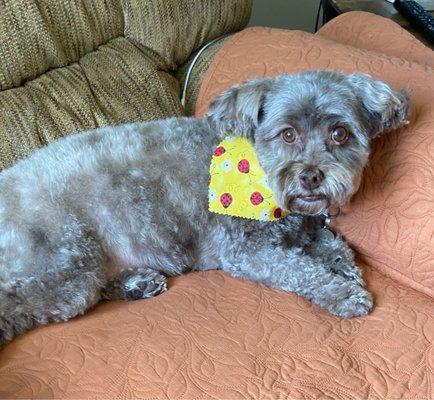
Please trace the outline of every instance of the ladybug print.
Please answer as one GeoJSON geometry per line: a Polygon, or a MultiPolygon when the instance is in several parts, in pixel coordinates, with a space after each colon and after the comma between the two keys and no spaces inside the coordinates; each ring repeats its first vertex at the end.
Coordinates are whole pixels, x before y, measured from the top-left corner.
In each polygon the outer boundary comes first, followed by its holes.
{"type": "Polygon", "coordinates": [[[224,147],[222,146],[220,146],[215,149],[213,154],[218,157],[219,156],[223,155],[226,151],[224,147]]]}
{"type": "Polygon", "coordinates": [[[233,200],[233,199],[230,193],[223,193],[220,197],[220,201],[224,208],[228,208],[231,204],[233,200]]]}
{"type": "Polygon", "coordinates": [[[253,192],[250,197],[250,200],[252,204],[256,206],[260,204],[265,200],[260,192],[253,192]]]}
{"type": "Polygon", "coordinates": [[[239,171],[239,172],[248,174],[250,170],[250,164],[248,160],[247,159],[243,159],[239,161],[237,166],[239,171]]]}
{"type": "Polygon", "coordinates": [[[286,216],[287,212],[276,203],[265,172],[261,167],[253,145],[250,141],[239,136],[226,137],[221,143],[215,145],[212,150],[211,164],[209,170],[210,179],[209,183],[208,202],[209,210],[216,213],[236,217],[242,217],[255,220],[266,221],[276,221],[286,216]]]}
{"type": "Polygon", "coordinates": [[[276,208],[273,213],[274,218],[279,219],[282,217],[282,209],[280,208],[276,208]]]}

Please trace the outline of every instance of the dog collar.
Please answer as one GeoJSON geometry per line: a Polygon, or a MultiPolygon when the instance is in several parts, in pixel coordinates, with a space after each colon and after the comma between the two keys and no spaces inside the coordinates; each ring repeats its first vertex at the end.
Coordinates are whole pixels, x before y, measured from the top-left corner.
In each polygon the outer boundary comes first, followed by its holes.
{"type": "Polygon", "coordinates": [[[226,215],[262,221],[275,221],[285,217],[289,214],[282,210],[276,202],[272,191],[268,183],[267,177],[259,162],[253,146],[248,139],[236,136],[228,136],[214,149],[210,167],[209,202],[209,210],[216,213],[226,215]]]}
{"type": "MultiPolygon", "coordinates": [[[[322,213],[323,222],[323,226],[317,232],[317,238],[322,241],[328,242],[333,240],[337,237],[333,231],[330,227],[331,220],[337,218],[340,214],[340,207],[336,207],[331,210],[332,209],[328,209],[323,215],[322,213]]],[[[341,257],[339,257],[335,260],[341,259],[341,257]]]]}
{"type": "Polygon", "coordinates": [[[329,208],[326,212],[322,214],[323,220],[324,222],[323,229],[328,229],[330,225],[332,219],[339,217],[340,213],[340,209],[339,207],[335,207],[332,209],[329,208]]]}

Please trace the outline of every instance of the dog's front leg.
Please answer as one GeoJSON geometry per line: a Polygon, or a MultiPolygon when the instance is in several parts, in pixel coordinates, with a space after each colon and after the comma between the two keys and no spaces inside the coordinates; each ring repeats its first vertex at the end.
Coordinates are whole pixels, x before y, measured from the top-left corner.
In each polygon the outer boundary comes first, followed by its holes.
{"type": "Polygon", "coordinates": [[[320,258],[315,258],[307,254],[301,248],[289,248],[282,246],[260,244],[256,242],[240,251],[240,249],[227,249],[222,260],[222,269],[232,275],[253,280],[278,289],[298,294],[308,299],[313,303],[335,315],[344,318],[349,318],[365,315],[372,309],[372,296],[356,281],[336,273],[323,263],[320,258]]]}
{"type": "Polygon", "coordinates": [[[329,268],[334,272],[350,280],[357,282],[360,286],[364,286],[361,269],[355,264],[353,251],[349,246],[347,242],[343,239],[341,235],[334,235],[328,230],[322,230],[318,230],[315,238],[306,249],[308,254],[329,268]]]}

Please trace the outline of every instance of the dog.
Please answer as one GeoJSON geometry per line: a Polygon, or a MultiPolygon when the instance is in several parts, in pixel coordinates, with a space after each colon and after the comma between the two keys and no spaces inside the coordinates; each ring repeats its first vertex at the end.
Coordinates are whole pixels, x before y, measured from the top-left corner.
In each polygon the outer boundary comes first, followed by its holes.
{"type": "Polygon", "coordinates": [[[66,320],[83,313],[103,299],[136,300],[155,296],[167,290],[167,277],[194,271],[220,269],[233,276],[248,279],[288,292],[296,293],[338,317],[348,318],[366,315],[373,306],[372,296],[364,287],[361,270],[355,265],[353,252],[341,236],[325,237],[320,234],[326,211],[346,204],[359,187],[363,170],[367,164],[372,140],[379,135],[408,123],[409,97],[406,92],[393,89],[387,84],[362,74],[345,75],[332,71],[311,71],[252,80],[229,89],[214,100],[204,118],[177,118],[102,128],[65,137],[35,152],[0,174],[0,343],[7,343],[17,334],[37,325],[66,320]],[[245,137],[252,143],[278,203],[289,215],[274,222],[266,222],[220,215],[208,211],[209,164],[215,147],[227,133],[245,137]]]}

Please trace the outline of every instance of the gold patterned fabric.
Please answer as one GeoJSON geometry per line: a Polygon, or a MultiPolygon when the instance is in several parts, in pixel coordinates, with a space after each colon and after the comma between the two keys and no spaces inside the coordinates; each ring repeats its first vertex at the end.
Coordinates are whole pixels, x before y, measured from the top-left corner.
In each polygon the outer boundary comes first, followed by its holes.
{"type": "Polygon", "coordinates": [[[182,114],[182,108],[179,101],[179,84],[174,75],[179,66],[187,63],[192,52],[207,42],[227,33],[241,29],[248,22],[252,0],[210,0],[206,1],[152,0],[0,0],[0,171],[37,148],[63,135],[105,125],[167,117],[182,114]]]}

